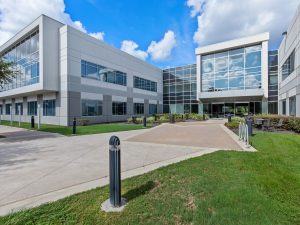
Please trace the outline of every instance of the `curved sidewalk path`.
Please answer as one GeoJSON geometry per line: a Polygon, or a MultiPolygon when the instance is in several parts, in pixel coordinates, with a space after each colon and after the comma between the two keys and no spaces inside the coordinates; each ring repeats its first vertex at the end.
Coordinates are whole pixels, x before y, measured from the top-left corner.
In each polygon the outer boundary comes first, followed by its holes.
{"type": "MultiPolygon", "coordinates": [[[[1,138],[0,143],[0,215],[4,215],[10,212],[32,207],[90,189],[108,184],[108,141],[111,135],[118,135],[121,140],[122,179],[142,174],[160,167],[187,159],[216,151],[229,149],[253,151],[254,149],[247,149],[239,143],[236,136],[223,125],[224,121],[214,120],[205,122],[191,122],[172,124],[166,124],[150,129],[123,132],[67,137],[59,135],[51,135],[47,138],[42,134],[40,138],[26,139],[17,139],[11,136],[12,140],[8,142],[1,138]]],[[[0,134],[6,132],[27,132],[24,130],[0,126],[0,134]]]]}

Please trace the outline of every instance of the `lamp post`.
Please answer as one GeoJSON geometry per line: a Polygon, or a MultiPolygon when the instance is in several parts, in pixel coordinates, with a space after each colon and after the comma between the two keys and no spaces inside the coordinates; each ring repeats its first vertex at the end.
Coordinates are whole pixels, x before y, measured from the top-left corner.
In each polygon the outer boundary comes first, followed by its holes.
{"type": "Polygon", "coordinates": [[[10,106],[10,125],[12,126],[13,115],[12,114],[12,106],[10,106]]]}
{"type": "Polygon", "coordinates": [[[18,109],[19,119],[19,128],[21,125],[21,105],[18,105],[18,109]]]}
{"type": "Polygon", "coordinates": [[[41,117],[41,112],[40,107],[41,109],[40,104],[38,104],[38,129],[40,129],[41,117]]]}

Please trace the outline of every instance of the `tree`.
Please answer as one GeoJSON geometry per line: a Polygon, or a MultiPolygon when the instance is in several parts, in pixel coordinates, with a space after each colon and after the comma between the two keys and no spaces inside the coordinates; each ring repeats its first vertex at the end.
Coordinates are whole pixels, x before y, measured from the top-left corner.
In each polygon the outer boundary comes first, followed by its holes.
{"type": "Polygon", "coordinates": [[[12,66],[15,64],[12,62],[7,62],[2,58],[0,58],[0,87],[2,87],[6,84],[11,82],[14,77],[15,77],[18,72],[17,71],[12,69],[12,66]]]}

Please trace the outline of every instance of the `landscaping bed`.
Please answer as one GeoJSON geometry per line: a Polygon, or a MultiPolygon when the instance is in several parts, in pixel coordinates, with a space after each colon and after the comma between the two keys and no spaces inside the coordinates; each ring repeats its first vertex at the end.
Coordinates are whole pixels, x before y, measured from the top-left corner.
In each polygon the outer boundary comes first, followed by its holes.
{"type": "MultiPolygon", "coordinates": [[[[253,116],[253,120],[260,118],[263,119],[270,119],[271,124],[273,124],[274,125],[270,127],[274,129],[281,119],[283,122],[283,124],[281,129],[283,129],[287,131],[291,131],[296,133],[300,133],[300,118],[298,117],[284,116],[269,114],[259,114],[253,116]]],[[[225,124],[228,128],[233,130],[237,130],[240,122],[245,122],[245,118],[237,117],[232,117],[232,118],[231,122],[227,123],[229,122],[225,123],[225,124]]]]}
{"type": "MultiPolygon", "coordinates": [[[[145,129],[142,124],[138,124],[118,123],[111,123],[107,124],[97,124],[81,126],[77,126],[76,131],[76,135],[85,135],[92,134],[105,133],[114,132],[127,131],[141,129],[145,129]]],[[[46,132],[57,133],[68,136],[72,135],[72,131],[73,131],[72,127],[54,125],[44,124],[41,125],[40,129],[37,129],[37,124],[36,124],[34,129],[31,128],[31,124],[22,122],[20,127],[26,129],[42,131],[46,132]]],[[[1,120],[1,125],[11,126],[9,121],[5,121],[1,120]]],[[[12,125],[14,127],[19,127],[19,123],[14,121],[12,125]]],[[[150,127],[149,125],[147,128],[150,127]]]]}
{"type": "MultiPolygon", "coordinates": [[[[166,123],[170,122],[171,116],[174,116],[174,122],[196,121],[202,121],[207,119],[209,118],[205,115],[203,119],[203,115],[198,114],[194,113],[188,113],[186,114],[159,114],[148,117],[147,118],[147,123],[152,124],[157,124],[166,123]]],[[[127,120],[129,124],[130,123],[142,124],[143,122],[143,117],[132,117],[127,120]]]]}
{"type": "Polygon", "coordinates": [[[107,186],[78,194],[35,208],[3,217],[0,217],[0,224],[111,224],[212,224],[240,225],[267,224],[277,225],[288,224],[300,224],[300,140],[298,135],[271,133],[258,133],[251,139],[253,146],[259,151],[254,153],[231,151],[221,151],[191,159],[156,170],[146,174],[128,179],[122,182],[122,196],[128,199],[129,203],[122,213],[105,213],[100,210],[100,204],[108,198],[109,194],[107,186]]]}

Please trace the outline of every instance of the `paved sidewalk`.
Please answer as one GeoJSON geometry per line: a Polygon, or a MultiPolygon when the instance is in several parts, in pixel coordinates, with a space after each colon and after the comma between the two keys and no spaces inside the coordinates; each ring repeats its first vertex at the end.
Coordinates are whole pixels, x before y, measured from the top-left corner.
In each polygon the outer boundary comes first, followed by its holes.
{"type": "MultiPolygon", "coordinates": [[[[125,132],[69,137],[61,136],[31,140],[21,141],[8,143],[0,142],[0,215],[25,208],[36,206],[46,202],[53,201],[67,196],[71,194],[76,193],[107,184],[108,168],[108,141],[111,135],[116,135],[120,137],[121,141],[122,175],[122,179],[147,172],[162,166],[188,158],[198,156],[216,151],[220,149],[227,149],[228,145],[215,147],[203,146],[198,142],[198,146],[185,146],[184,143],[185,136],[177,137],[183,139],[182,143],[164,143],[142,142],[133,140],[137,137],[153,135],[157,138],[157,134],[164,135],[169,135],[169,131],[164,129],[170,125],[163,125],[151,129],[130,131],[125,132]]],[[[182,129],[190,127],[191,131],[212,139],[214,135],[202,131],[203,129],[207,130],[207,125],[199,124],[184,124],[184,126],[178,124],[170,126],[182,129]]],[[[228,135],[226,140],[234,143],[236,141],[233,136],[228,135]]],[[[224,131],[220,124],[212,125],[218,127],[218,133],[224,131]]],[[[238,148],[236,143],[235,149],[242,149],[242,147],[238,148]]]]}

